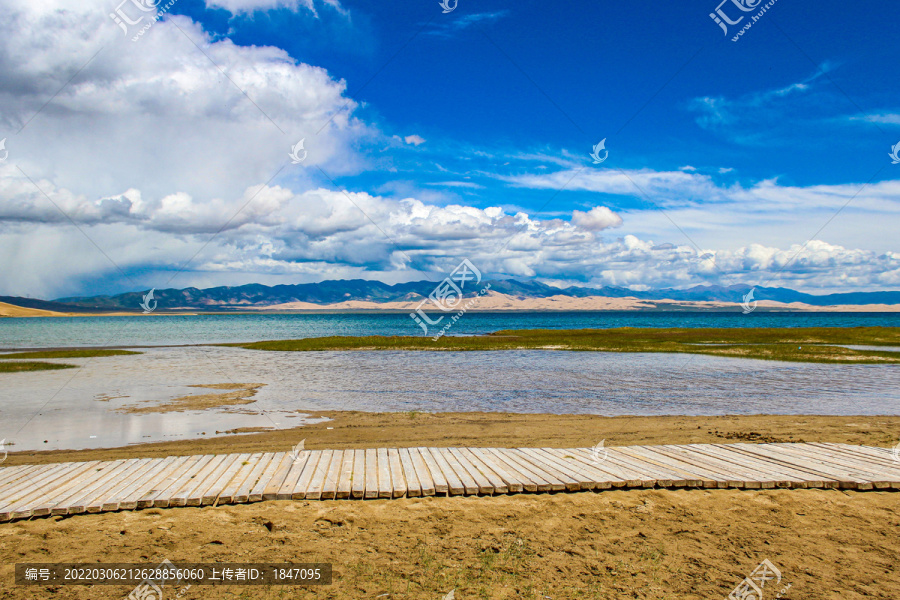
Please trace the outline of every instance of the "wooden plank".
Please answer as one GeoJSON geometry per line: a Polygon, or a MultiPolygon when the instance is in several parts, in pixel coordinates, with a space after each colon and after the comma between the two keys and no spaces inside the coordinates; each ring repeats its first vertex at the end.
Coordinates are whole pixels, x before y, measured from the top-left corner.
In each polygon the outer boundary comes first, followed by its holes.
{"type": "Polygon", "coordinates": [[[245,467],[252,467],[249,462],[250,453],[243,453],[239,454],[228,454],[229,458],[223,461],[221,467],[207,477],[206,484],[195,489],[188,501],[188,505],[195,505],[190,502],[199,498],[200,505],[215,505],[225,490],[234,479],[238,472],[245,467]]]}
{"type": "Polygon", "coordinates": [[[72,467],[75,463],[57,463],[46,465],[29,475],[18,480],[8,489],[4,491],[4,497],[0,504],[0,510],[4,509],[19,501],[22,495],[42,486],[46,481],[51,481],[72,467]]]}
{"type": "Polygon", "coordinates": [[[129,459],[121,461],[113,461],[98,477],[96,471],[87,485],[77,492],[68,500],[63,503],[66,505],[66,514],[76,514],[85,512],[86,506],[96,497],[101,494],[103,490],[123,472],[131,467],[133,463],[140,459],[129,459]]]}
{"type": "MultiPolygon", "coordinates": [[[[847,469],[850,474],[860,474],[874,483],[877,481],[889,484],[892,479],[889,467],[885,467],[875,462],[870,462],[856,455],[841,453],[825,448],[813,446],[808,444],[787,444],[777,443],[770,445],[787,452],[795,453],[826,464],[847,469]]],[[[899,469],[896,475],[900,475],[899,469]]]]}
{"type": "MultiPolygon", "coordinates": [[[[647,460],[622,451],[623,447],[617,447],[612,449],[608,449],[608,461],[618,461],[623,464],[629,466],[655,480],[655,485],[662,487],[675,487],[680,480],[680,476],[662,467],[658,466],[647,460]]],[[[683,481],[680,487],[684,487],[683,481]]]]}
{"type": "Polygon", "coordinates": [[[449,494],[449,483],[428,448],[420,447],[415,449],[425,465],[427,469],[429,477],[432,480],[436,494],[449,494]]]}
{"type": "Polygon", "coordinates": [[[463,492],[467,495],[476,495],[479,491],[478,485],[475,480],[461,464],[457,458],[452,454],[448,448],[432,448],[432,453],[434,456],[436,450],[445,463],[441,465],[443,471],[445,465],[454,473],[463,486],[463,492]]]}
{"type": "Polygon", "coordinates": [[[351,491],[351,497],[355,499],[360,499],[365,497],[366,489],[366,450],[354,450],[353,477],[351,491]]]}
{"type": "MultiPolygon", "coordinates": [[[[728,462],[699,452],[686,450],[678,446],[667,445],[653,448],[660,454],[678,459],[688,464],[694,465],[704,470],[713,479],[716,488],[744,488],[751,484],[756,475],[736,462],[728,462]]],[[[775,488],[777,482],[773,479],[760,481],[760,488],[775,488]]]]}
{"type": "Polygon", "coordinates": [[[578,460],[589,469],[601,475],[605,473],[608,480],[613,487],[635,488],[650,487],[657,484],[655,479],[648,481],[646,475],[618,465],[607,460],[599,461],[594,460],[594,456],[591,448],[567,448],[562,451],[568,456],[572,456],[574,460],[578,460]]]}
{"type": "MultiPolygon", "coordinates": [[[[324,466],[322,463],[330,459],[331,451],[315,450],[309,451],[309,457],[303,467],[303,470],[293,489],[291,496],[292,499],[304,499],[310,497],[308,493],[313,487],[313,479],[327,467],[327,462],[324,466]]],[[[321,480],[324,481],[324,473],[321,480]]]]}
{"type": "Polygon", "coordinates": [[[601,477],[598,472],[590,470],[589,465],[585,462],[578,460],[573,456],[557,449],[545,448],[532,449],[536,455],[540,456],[546,464],[554,466],[558,472],[565,474],[579,482],[580,488],[589,490],[610,488],[609,476],[601,477]]]}
{"type": "Polygon", "coordinates": [[[505,489],[505,485],[499,477],[498,477],[472,454],[464,448],[448,448],[449,452],[456,458],[458,464],[464,468],[475,482],[479,494],[488,495],[495,493],[498,485],[505,489]]]}
{"type": "Polygon", "coordinates": [[[189,495],[202,483],[212,470],[230,456],[233,461],[233,455],[221,454],[209,456],[209,460],[199,462],[197,467],[191,473],[184,476],[182,484],[172,493],[168,497],[168,506],[185,506],[189,495]]]}
{"type": "Polygon", "coordinates": [[[533,449],[518,448],[508,451],[518,458],[521,464],[528,465],[531,470],[539,474],[551,483],[551,491],[559,491],[563,490],[572,491],[577,491],[581,489],[580,482],[550,465],[533,453],[533,449]]]}
{"type": "Polygon", "coordinates": [[[551,490],[551,484],[542,478],[519,466],[517,461],[506,455],[506,449],[491,448],[482,449],[486,456],[491,458],[501,467],[516,478],[523,485],[523,489],[527,492],[545,492],[551,490]]]}
{"type": "Polygon", "coordinates": [[[289,500],[295,483],[297,482],[296,478],[290,480],[291,472],[292,474],[297,463],[302,464],[306,462],[306,453],[297,454],[293,455],[289,452],[285,452],[278,460],[274,470],[263,488],[263,500],[289,500]]]}
{"type": "Polygon", "coordinates": [[[489,464],[476,454],[469,448],[458,448],[457,450],[481,475],[487,482],[486,486],[490,491],[481,493],[502,494],[506,494],[509,490],[508,485],[499,474],[493,470],[489,464]]]}
{"type": "Polygon", "coordinates": [[[402,464],[399,453],[398,448],[388,448],[388,462],[391,475],[392,489],[392,497],[395,498],[403,497],[407,492],[407,486],[403,475],[402,464]]]}
{"type": "Polygon", "coordinates": [[[542,449],[530,449],[543,457],[546,463],[554,466],[558,472],[566,474],[580,483],[581,489],[610,489],[614,482],[617,487],[624,487],[627,482],[619,476],[615,476],[601,469],[597,468],[592,457],[589,459],[580,457],[569,449],[540,448],[542,449]]]}
{"type": "Polygon", "coordinates": [[[364,498],[367,499],[377,498],[379,494],[378,479],[379,475],[378,468],[377,454],[375,449],[365,449],[365,487],[364,498]]]}
{"type": "Polygon", "coordinates": [[[584,489],[590,489],[587,482],[574,476],[571,470],[567,467],[562,466],[563,463],[557,463],[554,457],[536,451],[536,449],[528,448],[517,448],[516,452],[535,466],[563,483],[567,491],[578,491],[584,489]]]}
{"type": "Polygon", "coordinates": [[[811,443],[806,445],[806,447],[820,449],[832,453],[836,456],[843,456],[858,461],[862,464],[870,465],[874,468],[893,477],[900,476],[900,463],[889,454],[885,455],[877,452],[873,452],[864,447],[859,447],[847,446],[840,444],[811,443]]]}
{"type": "Polygon", "coordinates": [[[47,499],[50,506],[50,514],[59,515],[69,514],[70,503],[82,500],[84,496],[91,493],[98,485],[102,485],[105,478],[110,473],[114,474],[121,468],[130,466],[130,461],[120,460],[118,461],[95,461],[91,467],[79,473],[72,477],[69,484],[62,486],[58,493],[47,499]]]}
{"type": "MultiPolygon", "coordinates": [[[[584,482],[585,489],[608,489],[613,487],[613,477],[609,474],[593,468],[592,464],[588,461],[582,460],[566,449],[546,448],[540,448],[539,452],[547,457],[547,460],[553,460],[563,469],[584,482]]],[[[620,488],[625,486],[625,481],[617,478],[615,481],[620,488]]]]}
{"type": "Polygon", "coordinates": [[[274,488],[272,499],[277,491],[275,484],[275,477],[288,453],[280,452],[276,453],[268,452],[263,453],[246,479],[238,488],[232,498],[232,503],[241,503],[258,502],[264,500],[264,493],[270,489],[271,484],[274,488]]]}
{"type": "Polygon", "coordinates": [[[784,446],[780,444],[771,444],[791,458],[807,460],[814,464],[827,468],[850,481],[854,481],[871,483],[875,489],[891,489],[893,485],[891,477],[879,472],[875,469],[870,469],[864,464],[851,458],[838,456],[824,450],[798,445],[798,447],[784,446]]]}
{"type": "Polygon", "coordinates": [[[565,489],[564,483],[547,474],[541,470],[535,467],[512,449],[492,449],[492,453],[518,474],[526,477],[535,483],[537,492],[542,492],[557,491],[565,489]]]}
{"type": "MultiPolygon", "coordinates": [[[[275,499],[282,500],[294,499],[293,495],[298,485],[300,477],[302,476],[307,465],[313,460],[318,460],[320,454],[315,454],[310,450],[303,450],[295,458],[291,457],[291,466],[281,485],[275,499]]],[[[309,477],[304,484],[303,490],[304,494],[309,482],[309,477]]],[[[303,496],[298,495],[296,499],[300,499],[303,496]]],[[[315,462],[310,467],[315,468],[315,462]]],[[[310,479],[312,474],[309,474],[310,479]]]]}
{"type": "Polygon", "coordinates": [[[764,448],[762,444],[755,444],[753,448],[746,448],[738,444],[715,444],[714,447],[723,451],[742,454],[768,464],[769,468],[776,467],[782,471],[791,473],[803,480],[807,488],[835,488],[840,486],[840,482],[829,476],[811,467],[785,461],[783,455],[772,454],[764,448]]]}
{"type": "Polygon", "coordinates": [[[262,496],[275,474],[281,464],[281,459],[285,452],[277,452],[270,458],[268,463],[259,475],[259,478],[250,490],[250,494],[247,498],[247,502],[262,502],[262,496]]]}
{"type": "Polygon", "coordinates": [[[398,448],[400,462],[403,470],[403,478],[406,483],[407,497],[418,497],[422,495],[422,490],[418,480],[417,474],[413,465],[408,448],[398,448]]]}
{"type": "Polygon", "coordinates": [[[377,459],[378,487],[378,498],[391,498],[393,494],[393,489],[391,481],[391,475],[389,462],[387,448],[378,448],[376,451],[377,459]]]}
{"type": "MultiPolygon", "coordinates": [[[[229,481],[221,490],[213,504],[215,506],[222,504],[229,504],[233,502],[233,498],[262,458],[264,453],[254,453],[241,463],[238,468],[229,481]]],[[[246,486],[248,496],[251,484],[246,486]]]]}
{"type": "Polygon", "coordinates": [[[316,500],[321,499],[325,490],[326,480],[329,473],[331,461],[335,452],[334,450],[322,450],[320,458],[313,473],[309,484],[305,492],[304,499],[316,500]]]}
{"type": "Polygon", "coordinates": [[[159,459],[148,459],[140,459],[130,468],[122,473],[97,495],[98,496],[86,506],[86,512],[91,513],[98,513],[104,511],[110,511],[119,510],[118,502],[114,501],[121,491],[125,489],[140,477],[150,470],[159,459]]]}
{"type": "Polygon", "coordinates": [[[471,448],[466,449],[478,458],[478,459],[500,478],[504,485],[498,488],[498,493],[515,493],[522,492],[527,481],[519,478],[512,470],[506,467],[499,461],[487,453],[481,448],[471,448]],[[504,486],[506,489],[501,491],[504,486]]]}
{"type": "Polygon", "coordinates": [[[447,463],[452,468],[463,484],[464,490],[467,495],[473,495],[478,494],[481,490],[479,483],[464,463],[452,452],[450,448],[440,448],[439,450],[447,463]]]}
{"type": "Polygon", "coordinates": [[[331,464],[327,471],[321,495],[321,499],[335,499],[343,460],[343,450],[335,450],[331,460],[331,464]]]}
{"type": "Polygon", "coordinates": [[[342,499],[349,498],[352,490],[353,478],[353,472],[355,457],[355,451],[351,449],[343,450],[343,455],[335,499],[342,499]]]}
{"type": "Polygon", "coordinates": [[[165,508],[169,506],[171,498],[177,494],[190,480],[194,475],[214,458],[214,455],[202,455],[194,457],[190,457],[192,460],[180,467],[176,479],[165,489],[160,492],[153,500],[152,506],[158,508],[165,508]]]}
{"type": "Polygon", "coordinates": [[[19,466],[0,468],[0,505],[2,505],[2,500],[6,493],[6,491],[16,485],[19,481],[27,478],[42,470],[53,467],[53,465],[19,465],[19,466]]]}
{"type": "Polygon", "coordinates": [[[186,467],[196,460],[200,458],[199,456],[183,456],[179,457],[175,457],[168,467],[157,475],[158,479],[154,484],[144,495],[140,497],[136,503],[136,509],[144,508],[152,506],[156,497],[175,482],[180,475],[181,469],[186,467]]]}
{"type": "Polygon", "coordinates": [[[0,510],[0,521],[15,518],[24,518],[49,514],[51,506],[45,506],[51,500],[67,492],[80,476],[90,471],[101,463],[96,461],[86,463],[65,463],[67,468],[61,471],[55,471],[55,476],[48,480],[43,480],[40,486],[33,488],[29,491],[25,490],[19,493],[17,501],[4,505],[0,510]]]}
{"type": "Polygon", "coordinates": [[[7,518],[8,511],[18,504],[26,497],[33,495],[37,490],[39,494],[43,486],[54,481],[60,477],[63,477],[79,463],[58,463],[47,465],[48,467],[37,472],[31,477],[21,479],[9,489],[0,505],[0,519],[7,518]]]}
{"type": "Polygon", "coordinates": [[[130,485],[121,491],[111,502],[117,502],[119,506],[119,510],[132,510],[137,508],[138,500],[146,494],[151,489],[153,485],[178,457],[171,456],[161,459],[156,459],[156,463],[152,469],[144,474],[130,485]]]}
{"type": "Polygon", "coordinates": [[[430,471],[423,457],[418,448],[408,448],[409,456],[412,463],[415,469],[417,478],[421,491],[422,496],[434,496],[437,492],[435,484],[430,471]]]}
{"type": "Polygon", "coordinates": [[[646,472],[640,470],[632,465],[623,463],[611,454],[608,448],[606,452],[606,458],[601,462],[596,462],[590,448],[573,448],[566,451],[582,458],[594,469],[610,473],[616,480],[625,481],[627,488],[650,488],[656,485],[657,479],[646,472]]]}
{"type": "Polygon", "coordinates": [[[676,478],[675,487],[716,487],[716,480],[701,469],[665,455],[655,452],[652,447],[642,446],[630,446],[623,450],[632,456],[638,457],[673,474],[676,478]]]}
{"type": "MultiPolygon", "coordinates": [[[[448,494],[453,495],[457,495],[464,494],[466,490],[462,482],[438,448],[429,447],[427,450],[438,469],[438,473],[446,480],[448,489],[448,494]]],[[[438,476],[433,473],[433,477],[438,476]]]]}
{"type": "Polygon", "coordinates": [[[730,444],[733,450],[760,457],[775,463],[786,466],[797,472],[806,473],[806,482],[808,487],[835,489],[871,489],[871,483],[851,481],[835,470],[812,464],[812,461],[800,459],[773,448],[766,444],[730,444]]]}
{"type": "MultiPolygon", "coordinates": [[[[186,456],[183,462],[175,464],[173,469],[161,483],[147,506],[158,507],[168,507],[169,503],[169,498],[179,490],[184,484],[184,480],[186,473],[192,473],[212,458],[212,455],[197,455],[193,456],[186,456]]],[[[139,501],[137,506],[141,507],[142,503],[139,501]]]]}
{"type": "Polygon", "coordinates": [[[735,451],[729,451],[725,448],[716,447],[708,444],[693,444],[685,446],[679,446],[679,451],[689,452],[706,460],[719,461],[729,468],[733,478],[727,482],[729,487],[749,488],[757,480],[762,488],[765,481],[775,481],[775,487],[800,489],[808,487],[807,480],[807,474],[784,469],[779,465],[735,451]]]}

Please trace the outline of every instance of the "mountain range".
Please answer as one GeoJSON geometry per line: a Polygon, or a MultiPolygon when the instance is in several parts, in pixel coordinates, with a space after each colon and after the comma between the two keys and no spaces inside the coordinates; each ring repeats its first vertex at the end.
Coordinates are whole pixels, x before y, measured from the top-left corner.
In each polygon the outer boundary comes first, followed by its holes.
{"type": "MultiPolygon", "coordinates": [[[[349,301],[361,301],[378,303],[418,301],[428,296],[435,287],[435,282],[421,281],[389,285],[378,281],[358,280],[333,280],[316,283],[268,286],[260,284],[206,288],[154,289],[154,298],[162,310],[228,311],[253,309],[294,302],[328,305],[349,301]]],[[[697,286],[685,289],[662,289],[639,291],[613,286],[594,288],[581,287],[557,288],[536,281],[494,280],[481,282],[479,288],[489,283],[491,292],[503,294],[516,298],[547,298],[552,296],[624,298],[628,297],[643,300],[669,300],[687,302],[713,301],[739,303],[747,292],[753,288],[754,299],[790,303],[798,302],[816,306],[900,304],[900,291],[854,292],[815,295],[784,288],[741,285],[725,286],[697,286]]],[[[0,296],[0,302],[30,308],[62,312],[106,312],[110,311],[141,312],[140,305],[147,290],[108,296],[68,297],[49,300],[4,296],[0,296]]],[[[473,296],[478,289],[473,288],[466,296],[473,296]]]]}

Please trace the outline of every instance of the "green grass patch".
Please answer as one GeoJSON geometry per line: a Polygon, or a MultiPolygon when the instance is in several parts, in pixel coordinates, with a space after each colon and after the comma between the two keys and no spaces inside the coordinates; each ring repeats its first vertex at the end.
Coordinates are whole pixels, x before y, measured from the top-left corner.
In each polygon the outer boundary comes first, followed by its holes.
{"type": "Polygon", "coordinates": [[[52,370],[74,368],[75,365],[64,364],[60,363],[52,363],[37,361],[18,361],[14,362],[0,362],[0,373],[21,372],[33,371],[52,370]]]}
{"type": "Polygon", "coordinates": [[[579,351],[682,353],[799,362],[882,364],[900,362],[900,353],[872,350],[852,350],[841,345],[900,346],[900,327],[857,327],[853,328],[725,328],[705,329],[671,328],[666,329],[638,328],[560,330],[505,330],[482,336],[460,337],[442,337],[436,341],[429,337],[394,336],[338,337],[310,338],[224,345],[258,350],[279,351],[400,350],[473,351],[537,349],[579,351]]]}
{"type": "Polygon", "coordinates": [[[103,357],[125,355],[133,355],[142,354],[141,352],[113,349],[76,349],[72,350],[42,351],[10,353],[11,354],[0,354],[0,360],[5,359],[49,359],[103,357]]]}

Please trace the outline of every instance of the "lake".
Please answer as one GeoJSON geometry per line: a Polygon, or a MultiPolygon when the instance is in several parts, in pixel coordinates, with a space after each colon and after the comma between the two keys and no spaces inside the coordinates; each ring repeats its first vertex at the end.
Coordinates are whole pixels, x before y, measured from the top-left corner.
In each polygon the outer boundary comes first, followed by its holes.
{"type": "MultiPolygon", "coordinates": [[[[394,314],[264,314],[173,316],[157,315],[118,317],[26,318],[0,318],[0,349],[109,346],[154,346],[221,343],[331,336],[394,335],[423,335],[423,331],[406,313],[394,314]]],[[[644,327],[821,327],[900,326],[900,313],[775,313],[758,311],[745,315],[738,311],[642,312],[607,311],[603,312],[566,312],[492,313],[468,312],[452,326],[447,335],[482,334],[505,329],[556,329],[644,327]]],[[[429,334],[436,334],[441,324],[429,334]]]]}

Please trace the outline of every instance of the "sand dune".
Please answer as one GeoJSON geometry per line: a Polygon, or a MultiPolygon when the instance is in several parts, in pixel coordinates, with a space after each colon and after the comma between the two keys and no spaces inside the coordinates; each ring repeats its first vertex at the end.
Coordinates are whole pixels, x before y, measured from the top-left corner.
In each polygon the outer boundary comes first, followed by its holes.
{"type": "MultiPolygon", "coordinates": [[[[478,299],[469,311],[620,311],[658,309],[667,310],[741,310],[741,304],[715,301],[645,300],[632,297],[616,298],[598,296],[574,297],[559,295],[543,298],[525,298],[494,292],[490,292],[478,299]]],[[[252,306],[241,307],[241,311],[288,311],[295,312],[318,311],[413,311],[420,306],[421,300],[386,302],[354,301],[326,304],[318,304],[307,302],[292,302],[260,307],[252,306]]],[[[815,306],[803,303],[783,303],[772,301],[759,301],[757,305],[760,309],[775,310],[829,312],[900,312],[900,305],[851,305],[815,306]]],[[[148,316],[142,313],[124,312],[96,313],[68,313],[21,307],[0,302],[0,317],[55,317],[78,316],[148,316]]],[[[427,302],[422,308],[429,313],[438,310],[427,302]]],[[[469,303],[473,298],[465,298],[462,306],[469,303]]]]}
{"type": "Polygon", "coordinates": [[[22,307],[6,303],[0,302],[0,317],[49,317],[70,316],[66,313],[22,307]]]}
{"type": "MultiPolygon", "coordinates": [[[[543,298],[523,298],[495,292],[491,292],[477,299],[477,303],[468,310],[475,311],[581,311],[671,309],[689,310],[706,309],[727,309],[740,310],[740,303],[713,301],[643,300],[631,297],[615,298],[598,296],[574,297],[559,295],[543,298]]],[[[415,310],[422,300],[403,302],[348,301],[330,304],[316,304],[305,302],[291,302],[262,307],[256,309],[267,311],[348,310],[415,310]]],[[[761,301],[756,305],[760,308],[802,311],[879,312],[900,312],[900,305],[855,305],[817,306],[801,303],[783,303],[771,301],[761,301]]],[[[422,308],[430,313],[436,309],[427,303],[422,308]]],[[[463,304],[469,303],[467,298],[463,304]]]]}

